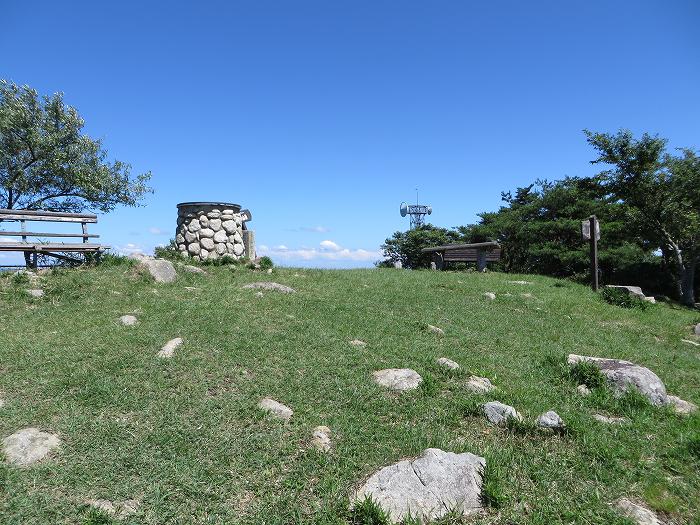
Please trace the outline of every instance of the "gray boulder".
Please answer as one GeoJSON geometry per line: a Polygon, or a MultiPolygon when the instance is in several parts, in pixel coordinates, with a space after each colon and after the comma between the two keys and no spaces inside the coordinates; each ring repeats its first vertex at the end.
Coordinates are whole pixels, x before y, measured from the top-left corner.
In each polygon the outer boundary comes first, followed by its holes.
{"type": "Polygon", "coordinates": [[[600,370],[615,393],[621,394],[632,388],[636,389],[647,398],[655,406],[667,405],[669,402],[665,386],[658,376],[649,369],[624,360],[600,358],[570,354],[568,358],[568,364],[573,365],[580,362],[588,362],[593,364],[600,370]]]}
{"type": "Polygon", "coordinates": [[[458,363],[445,357],[442,357],[437,359],[437,364],[442,367],[451,370],[458,370],[460,367],[458,363]]]}
{"type": "Polygon", "coordinates": [[[557,429],[562,428],[565,426],[563,421],[557,413],[553,411],[549,411],[542,414],[537,418],[536,423],[539,427],[553,429],[557,429]]]}
{"type": "Polygon", "coordinates": [[[120,323],[125,326],[132,326],[138,323],[138,321],[136,317],[132,315],[124,315],[119,318],[120,323]]]}
{"type": "Polygon", "coordinates": [[[258,408],[266,412],[275,418],[287,421],[293,416],[293,410],[287,406],[271,398],[263,398],[258,404],[258,408]]]}
{"type": "Polygon", "coordinates": [[[486,418],[492,423],[498,425],[503,424],[510,418],[518,420],[522,420],[522,417],[513,407],[496,401],[492,401],[484,404],[482,407],[486,418]]]}
{"type": "Polygon", "coordinates": [[[424,522],[441,518],[451,512],[461,516],[466,516],[478,512],[481,508],[482,475],[486,464],[485,458],[469,453],[452,453],[433,448],[429,448],[418,458],[412,460],[406,459],[378,470],[351,496],[351,506],[370,498],[387,513],[392,523],[397,523],[411,516],[419,519],[424,522]]]}
{"type": "Polygon", "coordinates": [[[641,299],[645,299],[645,295],[640,287],[636,286],[616,285],[606,285],[606,288],[613,288],[625,290],[631,295],[638,297],[641,299]]]}
{"type": "Polygon", "coordinates": [[[44,291],[40,289],[27,289],[26,292],[29,295],[34,298],[39,298],[43,297],[44,293],[44,291]]]}
{"type": "Polygon", "coordinates": [[[247,289],[262,289],[276,291],[283,293],[295,293],[295,290],[292,288],[278,283],[272,282],[255,282],[243,286],[242,288],[247,289]]]}
{"type": "Polygon", "coordinates": [[[686,415],[693,413],[698,409],[697,405],[691,402],[682,399],[676,396],[670,395],[669,394],[668,398],[671,405],[673,409],[677,414],[686,415]]]}
{"type": "Polygon", "coordinates": [[[331,448],[332,448],[330,435],[332,431],[326,426],[317,426],[312,433],[312,444],[314,448],[321,452],[330,452],[331,448]]]}
{"type": "Polygon", "coordinates": [[[30,427],[18,431],[3,440],[3,451],[8,461],[13,464],[22,467],[27,467],[43,459],[51,452],[59,447],[61,442],[58,436],[30,427]]]}
{"type": "Polygon", "coordinates": [[[140,254],[136,254],[129,257],[137,261],[137,267],[140,269],[149,273],[157,283],[170,283],[176,280],[177,274],[173,265],[171,262],[163,259],[158,259],[140,254]]]}
{"type": "Polygon", "coordinates": [[[470,376],[465,386],[471,392],[477,394],[481,394],[489,392],[495,389],[495,388],[488,378],[476,376],[470,376]]]}
{"type": "Polygon", "coordinates": [[[422,377],[415,371],[411,369],[397,369],[393,368],[376,371],[373,373],[374,379],[378,384],[386,388],[397,391],[401,391],[412,390],[418,387],[422,381],[422,377]]]}
{"type": "Polygon", "coordinates": [[[656,514],[650,510],[633,502],[626,498],[622,498],[613,503],[619,513],[623,516],[629,519],[638,525],[664,525],[663,521],[659,520],[656,514]]]}
{"type": "Polygon", "coordinates": [[[439,335],[444,335],[444,330],[436,326],[428,324],[427,327],[428,331],[435,333],[439,335]]]}
{"type": "Polygon", "coordinates": [[[157,354],[158,357],[163,358],[169,358],[173,357],[175,351],[183,342],[183,338],[177,337],[167,342],[161,349],[157,354]]]}

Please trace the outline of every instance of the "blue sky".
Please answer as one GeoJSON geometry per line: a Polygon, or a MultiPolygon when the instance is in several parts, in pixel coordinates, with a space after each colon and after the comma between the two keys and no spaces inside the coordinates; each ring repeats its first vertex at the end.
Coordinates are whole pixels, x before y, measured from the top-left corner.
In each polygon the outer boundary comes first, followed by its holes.
{"type": "Polygon", "coordinates": [[[152,170],[155,193],[139,208],[122,208],[102,217],[96,229],[104,241],[123,251],[150,250],[174,236],[177,202],[196,200],[232,201],[252,210],[259,251],[269,253],[278,264],[335,267],[369,266],[380,257],[379,246],[392,232],[409,228],[397,210],[402,200],[413,201],[418,186],[422,203],[433,205],[432,223],[447,227],[475,222],[477,212],[498,209],[501,191],[528,184],[536,179],[591,174],[597,170],[581,130],[615,131],[621,127],[668,137],[671,146],[700,147],[700,31],[700,3],[693,1],[400,2],[370,1],[129,2],[33,2],[2,0],[0,42],[0,77],[36,88],[40,93],[64,92],[66,101],[80,110],[90,135],[102,138],[110,156],[131,163],[135,172],[152,170]]]}

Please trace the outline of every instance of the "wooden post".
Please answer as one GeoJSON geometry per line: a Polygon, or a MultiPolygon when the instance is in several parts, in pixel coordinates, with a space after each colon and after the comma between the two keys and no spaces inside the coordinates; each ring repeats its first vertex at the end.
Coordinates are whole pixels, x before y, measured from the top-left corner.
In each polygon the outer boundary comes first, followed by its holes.
{"type": "Polygon", "coordinates": [[[477,269],[479,272],[483,272],[486,268],[487,264],[486,259],[486,251],[483,249],[478,249],[477,252],[477,269]]]}
{"type": "Polygon", "coordinates": [[[87,243],[88,241],[88,240],[87,233],[88,235],[87,229],[87,225],[85,222],[81,222],[82,226],[83,239],[83,243],[87,243]]]}
{"type": "Polygon", "coordinates": [[[597,219],[595,215],[589,216],[590,240],[590,268],[592,281],[591,283],[593,291],[597,292],[599,288],[598,269],[597,227],[597,219]]]}

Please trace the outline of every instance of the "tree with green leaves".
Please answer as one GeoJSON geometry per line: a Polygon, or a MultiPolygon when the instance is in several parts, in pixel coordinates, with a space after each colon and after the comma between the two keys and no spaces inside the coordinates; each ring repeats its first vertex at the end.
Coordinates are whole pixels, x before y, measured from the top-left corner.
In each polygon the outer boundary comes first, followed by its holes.
{"type": "Polygon", "coordinates": [[[381,245],[384,255],[386,259],[378,264],[387,266],[400,261],[404,268],[416,269],[430,267],[431,254],[421,253],[422,248],[459,242],[462,238],[459,232],[427,224],[404,232],[396,232],[381,245]]]}
{"type": "Polygon", "coordinates": [[[631,132],[624,130],[614,134],[585,131],[589,142],[600,156],[591,163],[604,163],[614,167],[601,173],[606,189],[612,197],[622,202],[630,209],[631,223],[641,226],[645,237],[659,246],[673,273],[679,297],[683,304],[693,306],[695,302],[694,289],[694,279],[700,260],[700,157],[691,149],[681,149],[679,154],[673,155],[666,151],[667,140],[644,133],[640,139],[635,139],[631,132]]]}
{"type": "Polygon", "coordinates": [[[0,79],[0,208],[77,212],[88,210],[109,212],[119,205],[136,206],[145,194],[152,191],[147,185],[151,172],[132,177],[130,165],[117,160],[109,161],[100,140],[91,138],[82,131],[85,122],[74,108],[65,104],[61,93],[40,97],[36,91],[27,86],[20,86],[0,79]]]}

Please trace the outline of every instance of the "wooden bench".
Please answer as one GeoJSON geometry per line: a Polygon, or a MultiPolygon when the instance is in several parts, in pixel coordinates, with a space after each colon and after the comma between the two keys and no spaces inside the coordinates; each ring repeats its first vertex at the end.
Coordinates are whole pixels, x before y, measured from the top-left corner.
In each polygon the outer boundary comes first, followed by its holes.
{"type": "Polygon", "coordinates": [[[422,253],[433,253],[432,259],[437,269],[441,270],[445,268],[447,262],[473,262],[477,264],[477,270],[482,271],[485,269],[488,262],[495,262],[500,260],[501,250],[500,245],[495,242],[481,242],[483,243],[460,244],[456,244],[432,247],[422,249],[422,253]]]}
{"type": "Polygon", "coordinates": [[[0,229],[0,237],[21,237],[21,241],[0,241],[0,252],[24,252],[27,264],[36,267],[38,254],[46,255],[71,262],[80,263],[80,259],[65,255],[65,253],[99,254],[110,247],[105,245],[87,242],[91,239],[98,238],[99,235],[87,233],[87,223],[97,223],[97,216],[93,214],[84,214],[27,210],[0,209],[0,223],[11,221],[20,223],[20,231],[13,231],[0,229]],[[82,227],[82,233],[57,233],[32,231],[27,229],[27,222],[45,222],[80,223],[82,227]],[[60,238],[82,238],[82,243],[76,242],[57,242],[35,241],[29,240],[30,237],[42,239],[47,238],[55,239],[60,238]],[[33,264],[29,259],[29,254],[33,255],[33,264]]]}

